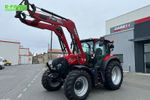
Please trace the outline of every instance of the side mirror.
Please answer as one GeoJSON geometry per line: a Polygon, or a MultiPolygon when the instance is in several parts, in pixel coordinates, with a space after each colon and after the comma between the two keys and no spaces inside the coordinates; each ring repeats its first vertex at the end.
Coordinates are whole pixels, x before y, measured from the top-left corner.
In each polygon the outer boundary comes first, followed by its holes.
{"type": "Polygon", "coordinates": [[[114,50],[114,46],[112,42],[110,45],[109,43],[109,47],[110,51],[113,51],[114,50]]]}
{"type": "Polygon", "coordinates": [[[114,47],[113,43],[112,45],[111,43],[109,46],[110,49],[113,49],[114,47]]]}
{"type": "Polygon", "coordinates": [[[105,45],[104,44],[105,38],[103,37],[100,38],[99,46],[105,45]]]}

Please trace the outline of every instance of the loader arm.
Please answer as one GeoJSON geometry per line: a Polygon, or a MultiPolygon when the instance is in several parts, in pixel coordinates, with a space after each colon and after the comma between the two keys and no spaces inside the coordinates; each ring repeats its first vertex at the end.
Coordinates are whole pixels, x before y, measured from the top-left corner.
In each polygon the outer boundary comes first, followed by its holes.
{"type": "Polygon", "coordinates": [[[23,0],[20,4],[20,5],[25,4],[23,5],[27,5],[27,11],[30,17],[34,19],[32,20],[30,20],[26,18],[26,14],[22,11],[16,11],[16,15],[15,17],[20,19],[20,21],[27,25],[32,26],[37,28],[50,30],[55,32],[55,33],[58,37],[61,47],[62,51],[63,51],[67,50],[68,54],[76,54],[79,62],[81,62],[80,65],[83,61],[84,64],[86,58],[85,53],[83,51],[79,37],[77,31],[76,27],[74,23],[74,22],[69,19],[63,17],[52,12],[50,12],[42,8],[37,7],[33,4],[31,4],[27,1],[29,0],[23,0]],[[73,46],[74,48],[72,53],[70,49],[69,50],[69,46],[67,40],[63,31],[62,27],[65,27],[68,31],[70,34],[72,40],[73,46]],[[43,14],[35,11],[38,9],[42,12],[46,13],[47,14],[43,14]]]}

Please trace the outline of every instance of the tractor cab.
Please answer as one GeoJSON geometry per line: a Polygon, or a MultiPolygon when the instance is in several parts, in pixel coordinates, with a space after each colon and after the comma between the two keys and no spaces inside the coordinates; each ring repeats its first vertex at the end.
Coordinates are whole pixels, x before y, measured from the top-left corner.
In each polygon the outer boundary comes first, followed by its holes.
{"type": "Polygon", "coordinates": [[[84,52],[86,56],[87,63],[86,64],[90,67],[100,67],[102,63],[104,58],[108,55],[109,55],[112,50],[113,50],[114,46],[113,47],[113,42],[112,42],[108,40],[106,40],[102,37],[103,38],[99,38],[89,39],[81,40],[81,44],[84,52]]]}

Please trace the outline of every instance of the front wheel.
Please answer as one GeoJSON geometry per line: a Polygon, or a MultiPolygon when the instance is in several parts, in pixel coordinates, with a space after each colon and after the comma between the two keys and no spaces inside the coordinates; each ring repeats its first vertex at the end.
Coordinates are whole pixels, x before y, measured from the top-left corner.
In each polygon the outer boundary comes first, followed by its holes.
{"type": "Polygon", "coordinates": [[[122,67],[121,67],[119,62],[114,60],[114,61],[109,62],[108,66],[106,68],[105,75],[105,79],[106,81],[104,85],[107,89],[111,90],[115,90],[119,89],[122,83],[123,79],[123,72],[122,67]]]}
{"type": "Polygon", "coordinates": [[[70,72],[66,79],[64,86],[64,90],[66,97],[70,100],[85,100],[89,93],[91,89],[91,79],[90,75],[85,71],[83,70],[77,70],[70,72]]]}
{"type": "Polygon", "coordinates": [[[3,68],[0,64],[0,70],[4,69],[3,68]]]}
{"type": "Polygon", "coordinates": [[[51,74],[49,70],[46,70],[43,75],[42,78],[42,84],[44,88],[48,91],[55,91],[60,89],[63,84],[63,82],[58,80],[59,79],[53,79],[51,78],[52,74],[54,78],[55,77],[52,73],[51,74]]]}

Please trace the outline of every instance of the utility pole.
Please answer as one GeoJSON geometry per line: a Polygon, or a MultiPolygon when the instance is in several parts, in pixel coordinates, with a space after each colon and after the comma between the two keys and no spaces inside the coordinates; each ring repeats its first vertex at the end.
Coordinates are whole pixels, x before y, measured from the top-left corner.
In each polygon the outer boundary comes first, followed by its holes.
{"type": "Polygon", "coordinates": [[[52,60],[52,43],[53,31],[51,31],[51,35],[50,44],[50,53],[51,51],[50,56],[50,60],[52,60]]]}

